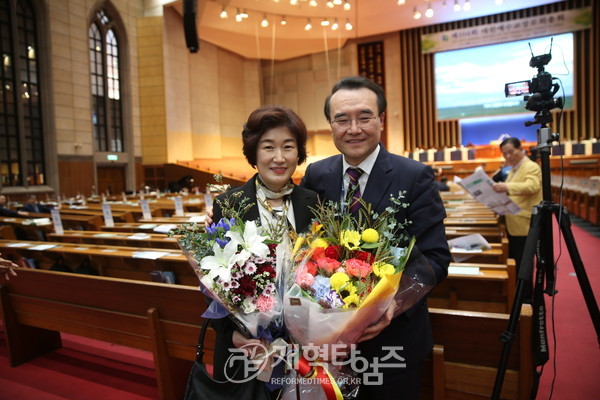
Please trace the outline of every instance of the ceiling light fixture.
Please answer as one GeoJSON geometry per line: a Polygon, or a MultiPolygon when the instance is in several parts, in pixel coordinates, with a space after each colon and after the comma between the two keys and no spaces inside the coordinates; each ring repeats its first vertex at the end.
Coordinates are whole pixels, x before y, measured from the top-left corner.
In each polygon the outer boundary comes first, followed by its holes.
{"type": "Polygon", "coordinates": [[[309,2],[309,6],[313,7],[317,7],[318,5],[317,1],[315,0],[310,0],[309,2]]]}
{"type": "Polygon", "coordinates": [[[463,5],[463,10],[465,11],[469,11],[471,9],[471,5],[469,0],[465,0],[465,1],[463,5]]]}
{"type": "Polygon", "coordinates": [[[348,0],[345,0],[343,8],[345,9],[343,10],[349,11],[351,9],[351,5],[348,0]]]}
{"type": "Polygon", "coordinates": [[[261,25],[264,29],[265,28],[269,26],[269,24],[266,14],[265,14],[262,21],[261,20],[261,25]]]}
{"type": "Polygon", "coordinates": [[[336,5],[340,5],[342,4],[342,0],[333,0],[333,4],[336,5]]]}
{"type": "Polygon", "coordinates": [[[338,20],[336,17],[335,19],[332,25],[331,24],[331,29],[335,31],[336,30],[340,27],[339,26],[338,20]]]}
{"type": "Polygon", "coordinates": [[[236,22],[241,22],[243,19],[243,17],[239,9],[239,7],[236,12],[236,14],[235,18],[236,22]]]}
{"type": "Polygon", "coordinates": [[[311,30],[312,28],[312,24],[310,19],[308,19],[304,29],[307,31],[311,30]]]}
{"type": "Polygon", "coordinates": [[[428,19],[429,18],[433,17],[434,13],[434,12],[430,3],[425,13],[425,15],[428,19]]]}
{"type": "Polygon", "coordinates": [[[287,22],[285,16],[282,16],[282,18],[280,24],[284,26],[288,23],[287,22]]]}
{"type": "Polygon", "coordinates": [[[461,7],[458,1],[459,0],[454,0],[454,4],[453,9],[456,13],[457,12],[461,10],[461,7]]]}
{"type": "Polygon", "coordinates": [[[347,21],[345,25],[345,29],[348,31],[352,30],[353,28],[352,24],[350,22],[348,18],[347,21]]]}
{"type": "Polygon", "coordinates": [[[334,1],[329,0],[328,2],[327,0],[326,6],[330,8],[333,8],[335,6],[333,2],[334,1]]]}
{"type": "Polygon", "coordinates": [[[414,9],[413,18],[416,20],[420,19],[422,15],[421,14],[418,10],[416,6],[414,9]]]}
{"type": "Polygon", "coordinates": [[[298,0],[290,0],[290,4],[292,5],[296,5],[298,4],[298,0]]]}
{"type": "Polygon", "coordinates": [[[323,19],[320,24],[321,26],[326,27],[330,25],[330,21],[326,19],[323,19]]]}
{"type": "Polygon", "coordinates": [[[224,19],[228,18],[228,14],[226,10],[226,8],[224,5],[220,14],[220,18],[224,19]]]}
{"type": "Polygon", "coordinates": [[[405,4],[405,0],[398,0],[397,3],[399,5],[403,5],[405,4]]]}
{"type": "Polygon", "coordinates": [[[501,5],[503,4],[503,0],[495,0],[495,4],[497,5],[501,5]]]}

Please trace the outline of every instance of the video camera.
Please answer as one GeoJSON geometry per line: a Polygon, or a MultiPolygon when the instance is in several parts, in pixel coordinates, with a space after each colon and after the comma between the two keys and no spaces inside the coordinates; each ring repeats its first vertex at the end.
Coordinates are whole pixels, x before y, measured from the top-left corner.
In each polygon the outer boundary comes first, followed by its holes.
{"type": "Polygon", "coordinates": [[[506,97],[525,95],[524,99],[526,102],[525,108],[532,111],[536,111],[533,121],[525,123],[527,127],[533,124],[546,124],[552,122],[552,117],[550,110],[563,107],[563,103],[562,98],[553,99],[560,87],[558,83],[553,83],[554,78],[543,68],[552,60],[551,49],[549,53],[536,56],[532,55],[529,64],[532,68],[538,68],[538,73],[529,81],[522,81],[509,83],[505,84],[505,93],[506,97]]]}

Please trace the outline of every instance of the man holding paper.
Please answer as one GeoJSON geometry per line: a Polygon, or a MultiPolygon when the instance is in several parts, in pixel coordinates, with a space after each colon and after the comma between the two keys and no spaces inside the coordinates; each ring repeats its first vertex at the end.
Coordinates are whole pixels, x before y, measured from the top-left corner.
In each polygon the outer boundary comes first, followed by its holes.
{"type": "Polygon", "coordinates": [[[532,208],[542,201],[542,179],[540,166],[529,159],[523,151],[519,139],[510,137],[502,141],[500,148],[507,165],[513,166],[505,182],[495,183],[493,188],[496,192],[508,194],[509,198],[522,209],[518,214],[505,214],[509,245],[509,257],[515,259],[518,271],[530,225],[532,208]]]}

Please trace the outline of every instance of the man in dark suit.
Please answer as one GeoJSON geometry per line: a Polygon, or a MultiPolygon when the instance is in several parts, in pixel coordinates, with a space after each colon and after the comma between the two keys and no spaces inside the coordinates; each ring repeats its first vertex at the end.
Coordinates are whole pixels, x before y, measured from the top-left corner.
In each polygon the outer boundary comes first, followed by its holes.
{"type": "Polygon", "coordinates": [[[43,205],[39,203],[38,203],[36,195],[30,195],[28,199],[26,204],[21,208],[21,211],[36,213],[50,213],[51,211],[51,207],[43,205]]]}
{"type": "MultiPolygon", "coordinates": [[[[380,143],[386,108],[386,99],[382,88],[370,80],[360,77],[349,77],[341,80],[333,87],[331,95],[326,99],[324,113],[331,125],[333,140],[341,154],[310,164],[307,169],[301,185],[318,193],[321,198],[338,201],[347,193],[351,177],[347,171],[349,167],[359,168],[358,186],[364,202],[371,204],[376,212],[382,212],[390,203],[390,195],[398,196],[399,192],[406,191],[405,203],[409,203],[409,207],[400,210],[396,217],[398,221],[410,221],[407,231],[416,237],[416,254],[421,253],[429,262],[434,272],[438,283],[446,277],[450,258],[443,222],[446,215],[435,181],[432,169],[422,163],[389,153],[380,143]]],[[[424,300],[397,317],[393,318],[395,306],[394,302],[381,319],[366,329],[358,340],[360,355],[372,361],[389,356],[390,352],[384,348],[403,346],[403,350],[395,353],[404,358],[406,368],[380,368],[384,381],[379,385],[361,385],[360,399],[418,399],[422,363],[433,347],[430,321],[426,304],[424,300]]],[[[399,363],[392,358],[391,363],[399,363]]]]}
{"type": "Polygon", "coordinates": [[[9,208],[8,209],[8,204],[7,199],[5,195],[0,195],[0,217],[23,217],[29,215],[28,212],[24,211],[15,211],[9,208]]]}

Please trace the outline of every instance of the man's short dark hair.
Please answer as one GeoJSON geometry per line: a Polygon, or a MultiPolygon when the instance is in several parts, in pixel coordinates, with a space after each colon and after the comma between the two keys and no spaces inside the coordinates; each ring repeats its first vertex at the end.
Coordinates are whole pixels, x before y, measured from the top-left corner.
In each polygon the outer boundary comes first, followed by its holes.
{"type": "Polygon", "coordinates": [[[250,165],[256,166],[258,145],[263,134],[268,130],[279,127],[287,127],[295,139],[297,144],[298,154],[298,164],[305,162],[307,157],[306,147],[307,137],[307,130],[305,125],[301,118],[293,111],[285,107],[279,106],[268,105],[260,107],[252,112],[244,126],[242,133],[243,149],[243,153],[250,165]]]}
{"type": "Polygon", "coordinates": [[[507,144],[512,144],[515,149],[517,149],[521,148],[521,143],[519,139],[514,137],[510,137],[503,140],[500,145],[500,149],[507,144]]]}
{"type": "Polygon", "coordinates": [[[351,90],[357,90],[362,88],[366,88],[374,92],[377,97],[378,115],[380,115],[386,111],[387,103],[384,91],[382,87],[376,83],[368,79],[361,76],[353,76],[349,77],[343,78],[334,85],[330,94],[325,100],[324,111],[325,116],[328,121],[331,121],[330,114],[330,100],[332,95],[340,89],[351,90]]]}

